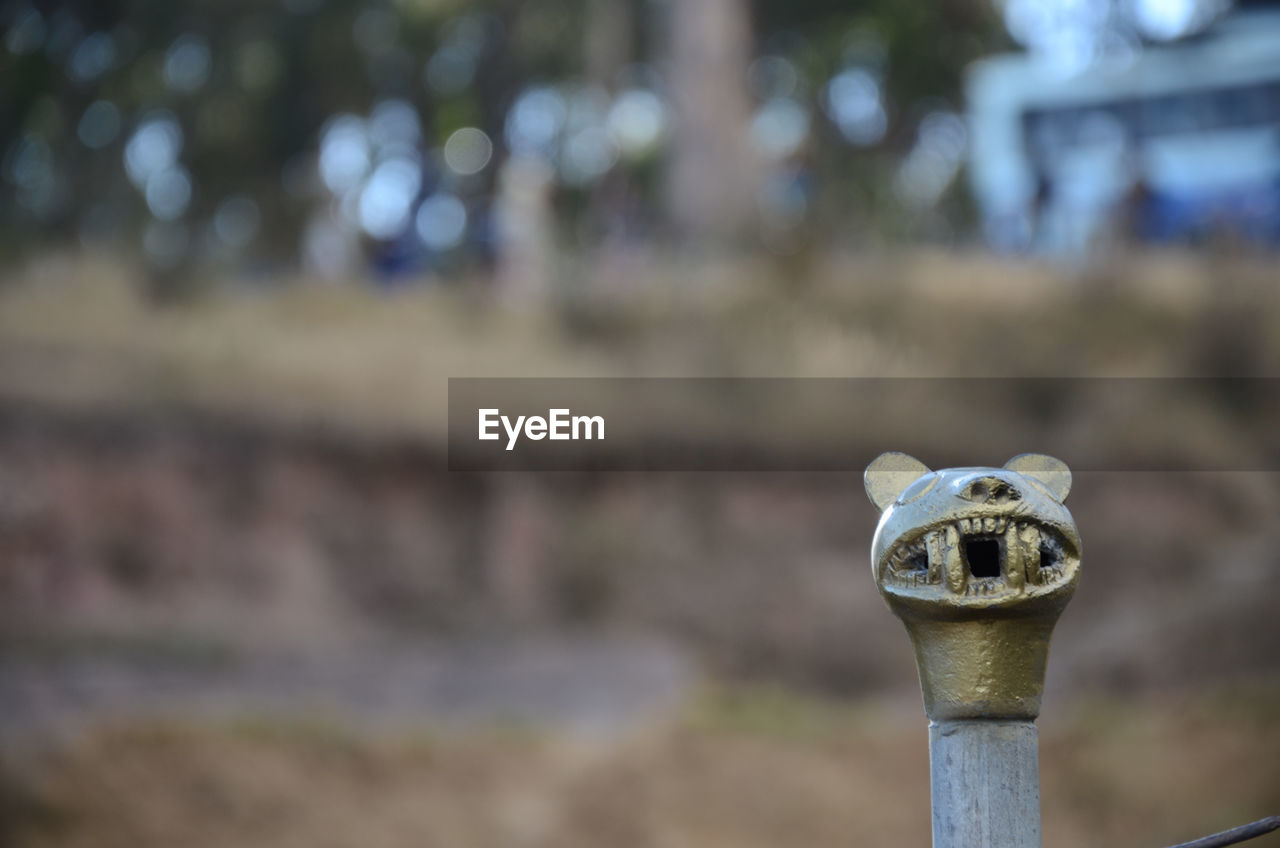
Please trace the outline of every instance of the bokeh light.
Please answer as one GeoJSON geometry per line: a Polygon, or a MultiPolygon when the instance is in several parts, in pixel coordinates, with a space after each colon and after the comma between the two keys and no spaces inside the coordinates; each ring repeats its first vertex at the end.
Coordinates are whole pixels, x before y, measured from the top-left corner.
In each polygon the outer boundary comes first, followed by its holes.
{"type": "Polygon", "coordinates": [[[412,104],[402,99],[387,99],[376,104],[370,114],[368,125],[368,138],[372,143],[379,157],[402,156],[414,156],[420,145],[422,132],[420,119],[412,104]]]}
{"type": "Polygon", "coordinates": [[[476,174],[483,170],[489,163],[493,153],[493,145],[487,134],[475,127],[464,127],[452,133],[444,145],[443,153],[445,164],[458,175],[468,176],[476,174]]]}
{"type": "Polygon", "coordinates": [[[1015,40],[1024,46],[1047,67],[1064,76],[1077,74],[1101,62],[1127,64],[1141,48],[1138,36],[1155,42],[1170,41],[1200,33],[1231,8],[1231,0],[1003,0],[1002,11],[1006,27],[1015,40]]]}
{"type": "Polygon", "coordinates": [[[861,68],[849,68],[842,71],[830,80],[826,88],[825,105],[829,115],[846,140],[858,146],[870,146],[879,143],[886,133],[888,122],[879,83],[871,73],[861,68]]]}
{"type": "Polygon", "coordinates": [[[25,5],[16,14],[5,35],[5,46],[11,53],[19,56],[33,53],[39,50],[44,43],[47,31],[46,21],[37,9],[25,5]]]}
{"type": "Polygon", "coordinates": [[[360,193],[358,211],[360,225],[366,233],[376,239],[387,240],[396,237],[405,230],[409,222],[413,203],[418,194],[422,180],[422,169],[416,161],[405,157],[395,157],[380,163],[375,169],[360,193]]]}
{"type": "Polygon", "coordinates": [[[54,166],[54,157],[52,149],[44,139],[33,134],[27,134],[19,139],[6,158],[4,171],[6,179],[17,188],[17,200],[20,206],[39,218],[44,218],[54,213],[58,200],[58,182],[54,166]]]}
{"type": "Polygon", "coordinates": [[[1142,36],[1159,41],[1166,41],[1182,37],[1201,30],[1230,7],[1229,0],[1128,0],[1128,12],[1142,36]]]}
{"type": "Polygon", "coordinates": [[[83,84],[91,83],[99,78],[114,66],[117,54],[115,42],[110,33],[98,32],[87,37],[75,48],[68,64],[68,74],[73,81],[83,84]]]}
{"type": "Polygon", "coordinates": [[[668,118],[666,107],[662,99],[653,91],[641,88],[631,88],[620,93],[610,108],[607,119],[608,128],[622,154],[629,158],[641,158],[654,152],[661,144],[667,132],[668,118]]]}
{"type": "Polygon", "coordinates": [[[184,35],[175,41],[168,50],[165,57],[163,75],[168,87],[177,92],[187,94],[193,93],[203,87],[210,75],[212,64],[212,58],[209,45],[200,35],[184,35]]]}
{"type": "Polygon", "coordinates": [[[180,125],[172,113],[160,110],[144,117],[130,138],[124,150],[125,168],[131,182],[140,189],[144,189],[153,175],[171,168],[176,164],[184,143],[184,136],[180,125]]]}
{"type": "Polygon", "coordinates": [[[465,15],[451,21],[446,27],[442,42],[427,62],[424,72],[424,79],[428,88],[437,95],[450,96],[461,94],[473,83],[487,41],[486,20],[478,15],[465,15]]]}
{"type": "Polygon", "coordinates": [[[551,87],[537,86],[526,90],[517,97],[506,117],[504,137],[508,148],[512,153],[522,155],[540,155],[548,159],[554,158],[559,138],[567,117],[567,107],[563,97],[551,87]]]}
{"type": "Polygon", "coordinates": [[[900,167],[895,182],[895,188],[902,202],[909,208],[920,210],[935,206],[957,175],[964,160],[968,136],[964,120],[952,111],[937,110],[925,115],[918,128],[916,142],[900,167]]]}
{"type": "Polygon", "coordinates": [[[791,97],[773,97],[764,103],[754,116],[751,126],[752,141],[758,151],[769,159],[782,159],[796,154],[808,140],[810,129],[810,117],[805,107],[791,97]]]}
{"type": "Polygon", "coordinates": [[[257,233],[261,222],[261,216],[258,206],[251,198],[244,196],[234,196],[225,200],[219,204],[214,217],[214,230],[219,239],[227,246],[236,249],[245,247],[253,240],[257,233]]]}
{"type": "Polygon", "coordinates": [[[466,232],[468,218],[465,206],[457,197],[446,192],[439,192],[425,199],[420,207],[416,217],[416,231],[423,244],[431,250],[441,252],[453,249],[461,243],[466,232]]]}
{"type": "Polygon", "coordinates": [[[152,214],[160,220],[170,221],[180,217],[185,213],[191,200],[193,188],[191,178],[187,171],[179,166],[172,166],[155,171],[147,178],[144,191],[146,202],[152,214]]]}
{"type": "Polygon", "coordinates": [[[334,193],[341,193],[358,184],[365,176],[371,165],[371,148],[364,121],[355,115],[342,115],[332,120],[322,135],[319,158],[320,175],[325,185],[334,193]]]}
{"type": "Polygon", "coordinates": [[[566,101],[567,110],[558,167],[559,177],[567,186],[584,187],[598,180],[614,166],[619,157],[619,148],[607,126],[610,103],[607,93],[598,86],[585,85],[573,87],[567,94],[566,101]]]}
{"type": "Polygon", "coordinates": [[[105,100],[98,100],[88,106],[82,116],[77,126],[77,136],[86,147],[96,150],[106,146],[116,139],[121,127],[121,116],[119,110],[112,102],[105,100]]]}

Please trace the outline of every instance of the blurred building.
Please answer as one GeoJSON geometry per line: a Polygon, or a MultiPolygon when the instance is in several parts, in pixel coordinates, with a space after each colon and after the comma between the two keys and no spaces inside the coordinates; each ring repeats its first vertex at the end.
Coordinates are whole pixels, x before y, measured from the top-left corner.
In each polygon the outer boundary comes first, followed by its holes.
{"type": "Polygon", "coordinates": [[[1273,246],[1280,243],[1280,6],[1257,5],[1231,13],[1201,32],[1166,44],[1132,44],[1068,73],[1033,52],[991,56],[968,69],[967,92],[971,131],[970,176],[989,243],[1002,249],[1078,257],[1107,240],[1126,237],[1146,242],[1197,241],[1226,234],[1273,246]]]}

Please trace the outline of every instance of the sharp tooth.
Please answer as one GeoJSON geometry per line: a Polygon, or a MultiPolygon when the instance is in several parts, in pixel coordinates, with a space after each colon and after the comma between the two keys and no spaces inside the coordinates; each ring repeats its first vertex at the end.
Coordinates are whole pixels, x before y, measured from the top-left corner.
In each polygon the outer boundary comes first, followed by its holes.
{"type": "Polygon", "coordinates": [[[983,527],[985,532],[991,533],[996,531],[996,519],[993,517],[984,518],[983,527]]]}
{"type": "Polygon", "coordinates": [[[964,565],[959,548],[960,534],[952,527],[946,527],[945,532],[945,538],[942,542],[941,549],[943,568],[947,587],[952,593],[957,594],[964,592],[967,583],[964,565]]]}
{"type": "Polygon", "coordinates": [[[1004,535],[1005,569],[1005,578],[1010,588],[1019,592],[1023,589],[1026,575],[1022,545],[1019,544],[1017,528],[1011,521],[1004,535]]]}
{"type": "Polygon", "coordinates": [[[1028,582],[1034,585],[1042,582],[1042,578],[1040,566],[1040,543],[1041,535],[1039,529],[1033,525],[1024,525],[1019,532],[1019,538],[1021,543],[1022,557],[1028,582]]]}
{"type": "Polygon", "coordinates": [[[944,530],[935,530],[926,536],[926,546],[928,565],[928,579],[930,583],[936,583],[941,581],[944,557],[943,547],[944,543],[944,530]]]}

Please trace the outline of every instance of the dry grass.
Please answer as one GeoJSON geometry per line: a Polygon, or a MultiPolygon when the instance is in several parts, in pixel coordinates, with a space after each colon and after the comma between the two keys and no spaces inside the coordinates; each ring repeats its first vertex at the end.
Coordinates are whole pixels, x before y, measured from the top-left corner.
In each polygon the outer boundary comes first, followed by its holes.
{"type": "Polygon", "coordinates": [[[156,309],[141,302],[133,272],[100,257],[70,257],[37,263],[6,280],[0,294],[0,395],[79,408],[197,408],[272,422],[317,422],[356,433],[437,438],[444,434],[446,379],[451,376],[690,376],[1161,375],[1216,372],[1242,358],[1249,373],[1273,373],[1280,357],[1280,307],[1266,262],[1176,254],[1135,257],[1084,275],[985,257],[921,251],[899,257],[827,257],[799,281],[760,261],[692,267],[653,265],[643,285],[617,293],[533,305],[497,305],[472,291],[414,287],[383,297],[364,287],[296,284],[265,290],[228,289],[187,305],[156,309]]]}
{"type": "MultiPolygon", "coordinates": [[[[490,846],[759,848],[928,845],[927,766],[923,721],[915,704],[894,709],[822,704],[777,694],[741,693],[713,698],[675,725],[620,744],[586,743],[499,733],[447,739],[369,739],[315,726],[133,727],[104,731],[43,760],[17,778],[12,767],[1,806],[7,826],[0,839],[16,848],[44,846],[192,846],[490,846]]],[[[1041,723],[1046,846],[1158,846],[1273,813],[1280,807],[1280,693],[1272,691],[1129,703],[1099,702],[1051,712],[1041,723]]],[[[1273,837],[1255,843],[1259,848],[1280,843],[1273,837]]]]}

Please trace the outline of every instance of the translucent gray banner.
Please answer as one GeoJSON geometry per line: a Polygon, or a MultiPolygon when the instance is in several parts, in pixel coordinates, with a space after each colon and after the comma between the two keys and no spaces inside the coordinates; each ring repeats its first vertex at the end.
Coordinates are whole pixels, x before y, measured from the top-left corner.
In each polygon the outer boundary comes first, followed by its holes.
{"type": "Polygon", "coordinates": [[[1020,452],[1050,453],[1079,471],[1276,470],[1280,465],[1280,383],[1274,378],[843,378],[821,379],[749,378],[656,378],[468,379],[449,380],[449,468],[455,470],[793,471],[860,471],[883,450],[905,450],[937,466],[998,464],[1020,452]]]}

